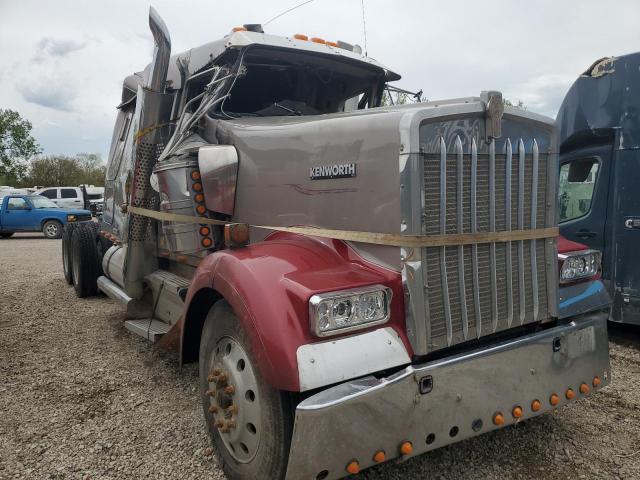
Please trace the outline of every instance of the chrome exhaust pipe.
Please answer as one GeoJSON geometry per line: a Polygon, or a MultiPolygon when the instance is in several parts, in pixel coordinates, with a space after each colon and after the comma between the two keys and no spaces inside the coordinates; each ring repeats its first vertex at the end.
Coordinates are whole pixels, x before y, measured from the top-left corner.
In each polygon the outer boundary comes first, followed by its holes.
{"type": "Polygon", "coordinates": [[[149,26],[153,36],[155,44],[152,62],[147,81],[146,87],[150,90],[164,94],[168,69],[171,53],[171,41],[168,29],[166,25],[156,10],[150,5],[149,14],[149,26]]]}

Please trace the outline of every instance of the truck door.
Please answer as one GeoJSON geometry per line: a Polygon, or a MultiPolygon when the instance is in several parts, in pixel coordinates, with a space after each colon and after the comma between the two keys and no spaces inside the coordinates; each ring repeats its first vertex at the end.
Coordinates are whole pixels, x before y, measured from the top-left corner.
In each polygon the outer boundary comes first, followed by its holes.
{"type": "Polygon", "coordinates": [[[25,230],[29,228],[31,221],[31,207],[23,197],[9,197],[7,203],[2,222],[3,230],[10,231],[25,230]]]}
{"type": "Polygon", "coordinates": [[[37,194],[44,196],[48,198],[58,205],[59,204],[58,193],[58,188],[49,188],[41,191],[37,194]]]}
{"type": "Polygon", "coordinates": [[[84,209],[84,201],[83,197],[79,188],[60,188],[60,197],[59,206],[66,208],[71,208],[84,209]]]}
{"type": "Polygon", "coordinates": [[[614,304],[611,319],[617,321],[640,324],[640,150],[635,149],[617,150],[611,184],[612,210],[609,223],[612,229],[614,245],[609,249],[615,257],[611,259],[615,264],[613,277],[614,289],[614,304]]]}
{"type": "Polygon", "coordinates": [[[559,190],[559,219],[561,234],[571,240],[582,243],[592,248],[605,252],[605,227],[607,216],[609,185],[608,181],[612,149],[610,145],[579,149],[561,156],[560,165],[559,190]]]}

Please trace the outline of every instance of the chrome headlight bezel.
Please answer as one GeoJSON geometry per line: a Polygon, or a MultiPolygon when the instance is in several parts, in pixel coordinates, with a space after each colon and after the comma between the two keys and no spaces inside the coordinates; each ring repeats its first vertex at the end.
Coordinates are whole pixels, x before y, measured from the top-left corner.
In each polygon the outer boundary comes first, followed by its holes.
{"type": "Polygon", "coordinates": [[[599,250],[589,249],[584,250],[569,252],[558,254],[559,268],[559,280],[560,284],[567,284],[595,277],[601,272],[601,253],[599,250]],[[575,271],[574,263],[584,261],[584,269],[579,271],[581,265],[577,265],[578,271],[575,271]]]}
{"type": "Polygon", "coordinates": [[[390,318],[390,308],[392,296],[392,290],[388,287],[379,284],[370,286],[344,290],[314,294],[309,301],[309,317],[310,329],[313,334],[318,337],[329,337],[386,323],[390,318]],[[384,314],[369,321],[363,319],[359,312],[359,299],[367,295],[380,294],[383,300],[384,306],[384,314]],[[332,319],[332,312],[330,312],[335,304],[349,301],[350,299],[353,304],[353,318],[343,326],[338,326],[332,319]],[[329,323],[329,328],[325,329],[320,328],[320,319],[327,316],[329,323]],[[323,305],[327,305],[327,313],[322,315],[320,311],[323,305]]]}
{"type": "Polygon", "coordinates": [[[67,222],[76,222],[78,219],[77,215],[73,214],[67,214],[67,222]]]}

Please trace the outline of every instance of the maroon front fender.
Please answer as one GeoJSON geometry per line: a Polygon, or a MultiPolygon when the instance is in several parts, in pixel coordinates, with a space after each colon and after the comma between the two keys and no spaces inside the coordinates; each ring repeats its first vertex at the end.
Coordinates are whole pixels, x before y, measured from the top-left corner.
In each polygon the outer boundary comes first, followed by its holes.
{"type": "Polygon", "coordinates": [[[257,356],[258,368],[269,383],[276,388],[291,391],[300,391],[296,352],[299,346],[323,340],[310,335],[308,303],[311,296],[317,293],[354,288],[374,284],[383,284],[393,289],[392,314],[389,324],[401,337],[408,352],[412,352],[405,334],[402,283],[399,273],[367,263],[342,242],[276,232],[264,241],[238,250],[221,250],[206,257],[199,266],[187,293],[184,325],[181,338],[181,359],[190,360],[185,352],[197,350],[203,318],[202,304],[209,308],[218,298],[224,298],[231,306],[251,338],[253,350],[257,356]]]}

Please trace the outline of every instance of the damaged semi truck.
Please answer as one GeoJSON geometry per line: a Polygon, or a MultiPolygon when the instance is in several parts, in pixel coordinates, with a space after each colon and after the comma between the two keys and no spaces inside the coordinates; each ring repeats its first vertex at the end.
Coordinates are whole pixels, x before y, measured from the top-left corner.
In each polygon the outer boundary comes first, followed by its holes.
{"type": "Polygon", "coordinates": [[[176,350],[181,362],[199,362],[204,417],[218,458],[228,478],[339,478],[391,459],[403,459],[548,412],[610,382],[605,313],[571,306],[571,317],[558,316],[557,195],[557,151],[553,120],[505,106],[499,93],[413,105],[380,107],[385,84],[401,77],[349,44],[298,35],[283,37],[266,34],[258,24],[238,27],[222,39],[171,57],[168,29],[152,8],[149,22],[157,45],[150,66],[125,79],[106,175],[104,212],[99,227],[78,224],[65,232],[65,268],[80,297],[101,291],[125,306],[126,327],[163,347],[176,350]]]}

